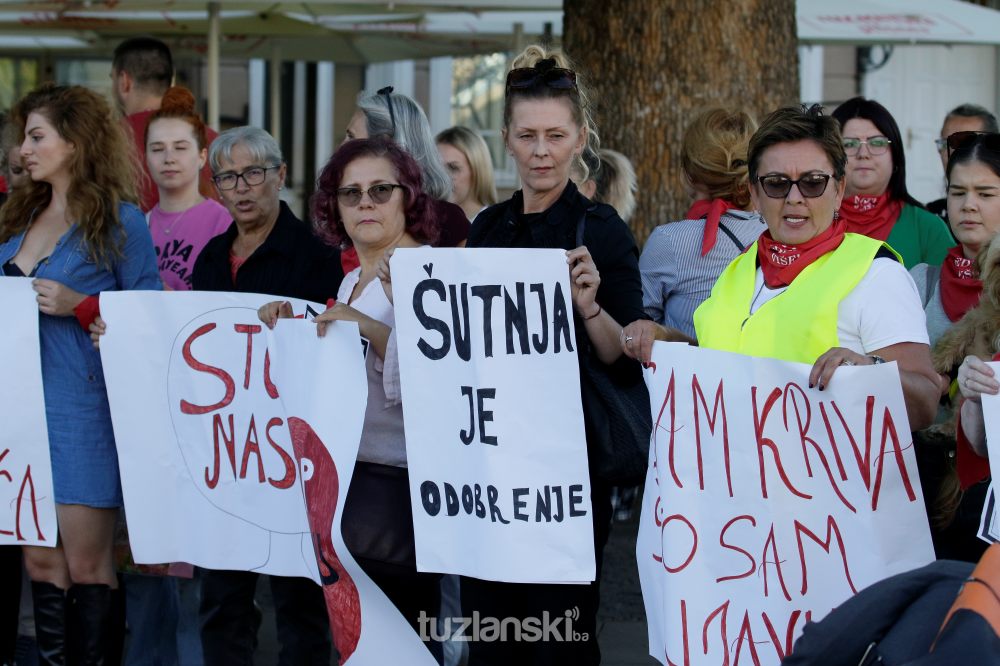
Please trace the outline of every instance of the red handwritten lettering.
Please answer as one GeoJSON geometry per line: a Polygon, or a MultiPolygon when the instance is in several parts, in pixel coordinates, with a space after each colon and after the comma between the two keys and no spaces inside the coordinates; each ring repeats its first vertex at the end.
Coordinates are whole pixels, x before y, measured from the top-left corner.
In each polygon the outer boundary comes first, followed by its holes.
{"type": "Polygon", "coordinates": [[[743,573],[736,575],[724,576],[716,579],[717,583],[729,580],[739,579],[747,577],[753,574],[756,569],[756,562],[751,554],[747,551],[737,546],[732,545],[726,542],[726,534],[730,527],[738,521],[745,520],[749,521],[752,526],[756,527],[756,520],[753,516],[747,515],[740,515],[728,521],[720,532],[719,542],[723,548],[739,552],[749,560],[748,570],[743,573]]]}
{"type": "Polygon", "coordinates": [[[250,455],[256,455],[258,470],[258,482],[262,484],[265,480],[265,474],[258,441],[254,416],[251,415],[244,447],[241,463],[239,478],[245,479],[250,455]]]}
{"type": "Polygon", "coordinates": [[[209,323],[200,327],[191,334],[184,343],[182,349],[183,357],[188,366],[196,371],[210,374],[219,378],[225,386],[225,392],[223,398],[216,404],[204,406],[199,406],[182,399],[180,403],[181,413],[197,415],[204,414],[224,408],[232,402],[235,394],[235,384],[231,376],[224,370],[201,362],[195,359],[191,351],[192,343],[200,337],[210,332],[216,328],[216,323],[209,323]]]}
{"type": "Polygon", "coordinates": [[[290,487],[294,484],[295,476],[296,472],[295,463],[291,455],[275,442],[271,435],[271,428],[283,425],[283,419],[275,417],[269,420],[265,428],[265,432],[266,438],[271,447],[277,452],[282,459],[285,469],[285,474],[283,478],[279,480],[268,478],[268,482],[274,487],[280,489],[286,489],[290,487]]]}
{"type": "Polygon", "coordinates": [[[752,405],[753,409],[755,434],[757,445],[758,458],[762,497],[768,498],[764,452],[765,447],[771,451],[778,474],[787,489],[795,495],[805,499],[811,499],[811,495],[799,491],[793,486],[784,469],[776,443],[771,439],[763,436],[763,432],[769,412],[783,393],[778,387],[773,389],[766,400],[762,412],[758,412],[757,401],[757,387],[753,386],[751,390],[752,405]]]}
{"type": "Polygon", "coordinates": [[[217,486],[220,476],[220,433],[225,446],[235,478],[236,472],[235,436],[234,417],[231,413],[228,419],[229,432],[227,436],[221,415],[217,413],[213,415],[213,469],[211,478],[209,474],[209,468],[205,468],[205,481],[208,488],[213,489],[217,486]]]}
{"type": "Polygon", "coordinates": [[[825,552],[830,553],[833,537],[836,536],[837,544],[843,566],[845,576],[852,592],[856,594],[857,590],[851,577],[848,565],[844,541],[836,521],[832,515],[827,517],[826,526],[826,538],[822,540],[814,533],[797,520],[793,521],[800,560],[802,583],[800,594],[805,595],[808,589],[808,574],[802,536],[804,535],[822,547],[825,552]]]}
{"type": "Polygon", "coordinates": [[[696,375],[692,375],[692,399],[694,406],[694,420],[697,462],[699,481],[699,487],[704,490],[704,479],[702,459],[701,432],[699,414],[699,401],[706,414],[706,418],[711,434],[715,434],[716,424],[720,410],[722,421],[723,455],[729,495],[733,498],[733,493],[728,432],[728,422],[724,399],[724,381],[720,380],[716,390],[711,415],[708,415],[708,409],[707,402],[696,375]]]}
{"type": "Polygon", "coordinates": [[[253,342],[253,335],[259,333],[262,329],[261,325],[234,324],[234,330],[238,333],[244,333],[247,335],[246,346],[246,357],[244,378],[243,389],[249,389],[253,342]]]}

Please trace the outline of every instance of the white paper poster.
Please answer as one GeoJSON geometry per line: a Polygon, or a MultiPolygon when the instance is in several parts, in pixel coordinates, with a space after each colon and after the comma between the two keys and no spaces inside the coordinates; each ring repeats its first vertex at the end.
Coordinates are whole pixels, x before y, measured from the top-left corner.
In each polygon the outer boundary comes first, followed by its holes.
{"type": "MultiPolygon", "coordinates": [[[[367,377],[357,324],[344,322],[331,325],[321,340],[312,321],[281,320],[271,332],[258,321],[257,308],[274,298],[262,295],[203,292],[115,292],[101,295],[101,309],[108,326],[101,347],[118,447],[131,547],[136,563],[184,561],[208,568],[246,570],[279,575],[308,577],[322,585],[330,615],[331,633],[342,663],[359,666],[401,663],[432,666],[435,662],[414,631],[354,561],[341,538],[340,521],[357,454],[367,401],[367,377]]],[[[307,311],[309,304],[289,298],[297,315],[307,311]]]]}
{"type": "Polygon", "coordinates": [[[657,342],[647,374],[654,428],[636,555],[647,616],[651,655],[665,664],[780,663],[808,620],[817,621],[857,591],[888,576],[925,565],[934,557],[896,364],[837,368],[832,382],[822,391],[808,388],[810,366],[657,342]]]}
{"type": "Polygon", "coordinates": [[[5,321],[0,330],[0,348],[6,351],[2,364],[5,380],[0,385],[0,403],[4,409],[0,434],[0,545],[20,545],[55,546],[57,541],[57,524],[41,370],[37,295],[31,286],[32,278],[3,278],[0,282],[0,301],[4,306],[5,321]]]}
{"type": "MultiPolygon", "coordinates": [[[[990,543],[1000,541],[1000,514],[997,510],[995,483],[1000,469],[1000,414],[997,413],[1000,408],[1000,395],[983,394],[982,403],[991,473],[991,482],[983,509],[979,533],[980,538],[990,543]]],[[[1000,377],[1000,363],[996,362],[987,363],[993,370],[996,376],[1000,377]]]]}
{"type": "Polygon", "coordinates": [[[488,580],[516,582],[577,582],[593,580],[595,570],[589,478],[568,267],[562,250],[484,249],[397,249],[391,267],[417,560],[419,570],[462,574],[488,580]]]}

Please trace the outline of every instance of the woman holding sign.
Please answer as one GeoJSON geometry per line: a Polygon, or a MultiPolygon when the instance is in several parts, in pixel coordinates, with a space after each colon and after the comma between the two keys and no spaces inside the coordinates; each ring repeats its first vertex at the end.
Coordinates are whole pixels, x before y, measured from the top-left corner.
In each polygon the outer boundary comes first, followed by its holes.
{"type": "MultiPolygon", "coordinates": [[[[344,508],[341,533],[352,556],[416,630],[420,615],[436,616],[440,600],[439,575],[417,573],[398,368],[390,283],[378,279],[379,264],[395,247],[417,247],[435,242],[440,232],[430,198],[422,189],[422,175],[418,163],[398,145],[384,138],[350,140],[337,150],[319,176],[311,205],[317,232],[334,247],[354,247],[361,265],[345,275],[334,305],[315,319],[321,336],[331,321],[357,321],[361,336],[371,344],[367,352],[368,402],[357,460],[344,508]]],[[[259,309],[260,319],[271,328],[279,318],[292,316],[290,303],[275,301],[259,309]]]]}
{"type": "Polygon", "coordinates": [[[119,596],[112,551],[114,530],[122,500],[117,457],[100,357],[74,316],[74,309],[86,295],[111,290],[160,288],[153,245],[142,214],[133,203],[138,198],[128,139],[103,98],[85,88],[48,85],[29,94],[16,105],[12,115],[23,138],[19,152],[32,182],[14,191],[0,212],[0,271],[5,276],[32,277],[39,296],[41,364],[59,534],[57,548],[25,547],[25,559],[33,590],[37,641],[42,663],[111,663],[120,656],[124,609],[119,596]]]}
{"type": "MultiPolygon", "coordinates": [[[[815,106],[809,109],[782,108],[768,116],[749,142],[749,171],[752,201],[769,227],[756,243],[724,269],[709,298],[696,311],[694,321],[699,345],[709,348],[811,364],[810,388],[825,389],[841,365],[871,365],[894,360],[898,366],[911,430],[923,429],[933,421],[941,386],[930,359],[924,313],[914,283],[895,253],[881,241],[849,232],[836,213],[844,197],[846,157],[838,123],[815,106]]],[[[653,339],[695,342],[679,331],[647,321],[635,321],[623,330],[622,348],[628,356],[646,362],[650,360],[653,339]]]]}
{"type": "MultiPolygon", "coordinates": [[[[570,170],[588,144],[596,152],[598,141],[586,93],[565,56],[532,45],[515,59],[506,80],[503,135],[506,148],[516,163],[522,186],[511,198],[479,213],[469,235],[468,247],[566,249],[571,281],[574,316],[580,354],[589,354],[586,362],[615,376],[621,385],[642,381],[639,366],[622,357],[618,339],[622,323],[644,317],[637,247],[628,228],[611,206],[590,203],[570,180],[570,170]],[[576,242],[582,230],[583,244],[576,242]]],[[[462,578],[463,615],[470,616],[477,610],[482,617],[540,618],[546,613],[553,617],[574,614],[573,628],[584,636],[580,641],[470,642],[469,664],[600,663],[600,653],[596,639],[597,584],[514,584],[462,578]]],[[[609,486],[596,477],[591,480],[598,581],[600,577],[601,554],[608,535],[611,510],[609,486]]],[[[588,445],[593,427],[587,419],[588,445]]]]}

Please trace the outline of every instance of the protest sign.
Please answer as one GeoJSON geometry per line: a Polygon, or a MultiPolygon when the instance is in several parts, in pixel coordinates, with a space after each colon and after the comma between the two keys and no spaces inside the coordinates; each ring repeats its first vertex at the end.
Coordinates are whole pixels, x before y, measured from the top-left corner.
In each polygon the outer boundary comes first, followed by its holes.
{"type": "Polygon", "coordinates": [[[0,302],[4,304],[5,324],[0,330],[0,349],[5,350],[3,364],[6,380],[0,384],[0,405],[4,406],[2,433],[0,437],[0,545],[34,545],[55,547],[57,540],[57,525],[41,370],[38,303],[29,278],[4,278],[0,283],[0,302]]]}
{"type": "Polygon", "coordinates": [[[595,571],[589,479],[569,276],[565,253],[560,250],[463,249],[399,249],[392,255],[392,277],[404,418],[418,570],[464,574],[487,580],[515,582],[577,582],[593,580],[595,571]]]}
{"type": "MultiPolygon", "coordinates": [[[[996,479],[1000,478],[997,473],[1000,469],[1000,413],[1000,395],[982,394],[982,403],[987,447],[990,463],[991,481],[984,506],[978,536],[991,544],[1000,541],[1000,514],[997,510],[996,493],[996,479]]],[[[992,362],[987,364],[1000,376],[1000,363],[992,362]]]]}
{"type": "Polygon", "coordinates": [[[637,550],[652,655],[665,664],[780,663],[808,620],[816,621],[857,591],[885,577],[925,565],[934,557],[896,364],[839,368],[826,389],[808,388],[809,366],[673,344],[655,343],[651,367],[646,370],[654,427],[637,550]]]}
{"type": "MultiPolygon", "coordinates": [[[[101,294],[101,310],[108,327],[101,348],[119,454],[130,541],[136,563],[187,561],[203,567],[308,577],[322,585],[330,616],[331,631],[341,662],[357,666],[402,663],[431,666],[435,661],[411,627],[350,556],[340,533],[340,519],[360,441],[367,399],[367,378],[357,324],[342,321],[329,327],[321,340],[310,321],[281,320],[272,332],[260,323],[256,309],[274,297],[252,294],[193,292],[116,292],[101,294]]],[[[296,314],[323,309],[299,300],[289,299],[296,314]]]]}

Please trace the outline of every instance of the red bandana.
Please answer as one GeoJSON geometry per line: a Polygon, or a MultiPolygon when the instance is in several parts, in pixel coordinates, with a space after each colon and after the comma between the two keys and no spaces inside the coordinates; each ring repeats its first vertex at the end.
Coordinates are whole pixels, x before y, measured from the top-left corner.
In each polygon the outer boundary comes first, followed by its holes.
{"type": "Polygon", "coordinates": [[[899,200],[891,199],[888,191],[879,196],[861,195],[845,196],[838,214],[846,223],[848,232],[861,234],[874,239],[886,241],[902,210],[903,204],[899,200]]]}
{"type": "Polygon", "coordinates": [[[976,275],[974,261],[964,257],[961,246],[955,246],[950,249],[942,265],[940,287],[940,299],[944,310],[950,321],[956,322],[979,303],[983,287],[982,283],[976,275]]]}
{"type": "Polygon", "coordinates": [[[717,238],[721,216],[726,210],[739,208],[732,203],[722,199],[703,199],[694,201],[685,215],[685,219],[694,220],[705,218],[705,225],[701,252],[701,256],[705,256],[715,245],[717,238]]]}
{"type": "Polygon", "coordinates": [[[764,232],[758,239],[757,257],[762,270],[765,283],[771,289],[787,286],[807,267],[818,258],[839,247],[846,233],[844,221],[835,219],[828,229],[807,242],[795,245],[782,244],[773,240],[769,231],[764,232]]]}

